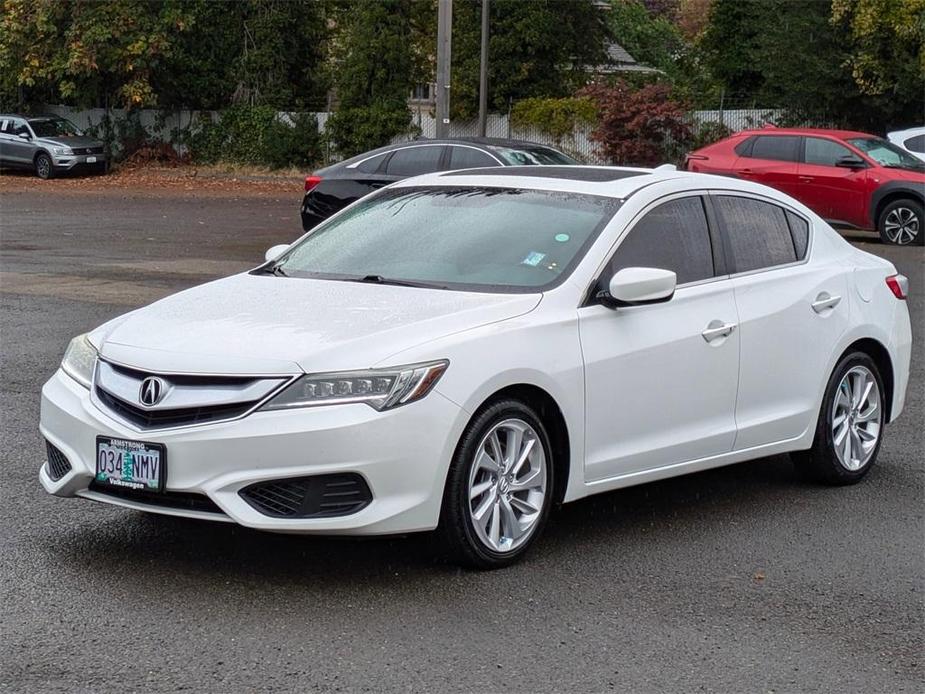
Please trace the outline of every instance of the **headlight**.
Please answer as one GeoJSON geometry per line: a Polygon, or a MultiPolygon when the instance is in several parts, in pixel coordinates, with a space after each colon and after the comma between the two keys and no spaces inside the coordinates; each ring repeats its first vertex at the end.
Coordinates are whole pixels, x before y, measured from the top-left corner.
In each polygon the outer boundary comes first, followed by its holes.
{"type": "Polygon", "coordinates": [[[69,147],[60,146],[51,147],[55,155],[73,155],[73,150],[69,147]]]}
{"type": "Polygon", "coordinates": [[[88,340],[85,333],[72,339],[65,353],[61,363],[62,370],[79,383],[89,389],[91,385],[93,371],[98,353],[88,340]]]}
{"type": "Polygon", "coordinates": [[[448,366],[448,360],[408,365],[388,369],[312,374],[301,377],[260,409],[268,410],[350,403],[364,403],[380,411],[413,402],[424,397],[432,388],[448,366]]]}

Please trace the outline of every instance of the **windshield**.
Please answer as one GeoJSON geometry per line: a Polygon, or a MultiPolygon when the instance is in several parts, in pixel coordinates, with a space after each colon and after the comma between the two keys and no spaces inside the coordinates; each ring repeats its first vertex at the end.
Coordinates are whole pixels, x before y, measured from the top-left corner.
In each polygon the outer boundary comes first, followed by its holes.
{"type": "Polygon", "coordinates": [[[74,124],[62,118],[44,118],[42,119],[30,119],[28,122],[36,137],[60,137],[79,136],[83,134],[74,124]]]}
{"type": "Polygon", "coordinates": [[[888,141],[880,138],[857,138],[848,140],[849,143],[864,152],[882,166],[920,170],[925,169],[925,163],[888,141]]]}
{"type": "Polygon", "coordinates": [[[277,274],[333,279],[409,283],[441,288],[492,291],[536,291],[556,285],[567,276],[621,204],[617,200],[588,195],[534,190],[458,187],[419,187],[388,190],[366,199],[322,225],[296,245],[274,266],[277,274]]]}
{"type": "Polygon", "coordinates": [[[514,165],[579,165],[578,161],[569,156],[550,148],[542,147],[536,147],[524,149],[514,149],[498,147],[491,147],[492,151],[501,157],[507,164],[514,165]]]}

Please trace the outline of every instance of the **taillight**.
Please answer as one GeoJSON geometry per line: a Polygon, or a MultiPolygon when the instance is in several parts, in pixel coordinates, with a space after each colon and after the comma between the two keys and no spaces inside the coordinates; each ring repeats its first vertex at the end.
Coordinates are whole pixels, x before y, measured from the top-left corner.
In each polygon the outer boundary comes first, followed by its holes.
{"type": "Polygon", "coordinates": [[[305,192],[308,192],[315,188],[321,181],[323,179],[319,176],[314,175],[310,175],[305,178],[304,187],[305,192]]]}
{"type": "Polygon", "coordinates": [[[902,300],[906,300],[908,295],[909,279],[900,273],[895,275],[889,276],[885,280],[887,285],[896,298],[902,300]]]}

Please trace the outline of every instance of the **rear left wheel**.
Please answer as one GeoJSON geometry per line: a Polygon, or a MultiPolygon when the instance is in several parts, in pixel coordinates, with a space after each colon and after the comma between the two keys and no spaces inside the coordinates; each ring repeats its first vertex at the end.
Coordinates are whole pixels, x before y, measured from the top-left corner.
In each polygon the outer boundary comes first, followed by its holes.
{"type": "Polygon", "coordinates": [[[854,352],[844,357],[833,372],[825,393],[812,449],[792,455],[799,469],[810,478],[823,483],[835,485],[853,484],[860,481],[875,463],[880,447],[885,420],[885,392],[879,370],[871,358],[863,352],[854,352]]]}
{"type": "Polygon", "coordinates": [[[521,401],[505,399],[497,402],[482,410],[470,423],[459,444],[449,471],[442,508],[439,535],[454,559],[468,566],[485,569],[498,568],[512,564],[523,556],[541,532],[549,513],[554,486],[552,450],[546,429],[533,409],[521,401]]]}

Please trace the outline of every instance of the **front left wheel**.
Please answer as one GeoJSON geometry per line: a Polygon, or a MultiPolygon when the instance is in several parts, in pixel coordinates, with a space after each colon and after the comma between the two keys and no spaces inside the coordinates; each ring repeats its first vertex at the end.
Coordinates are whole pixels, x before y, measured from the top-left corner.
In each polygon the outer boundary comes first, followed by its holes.
{"type": "Polygon", "coordinates": [[[37,155],[34,162],[36,175],[41,179],[46,180],[52,178],[54,173],[53,164],[50,156],[43,152],[37,155]]]}
{"type": "Polygon", "coordinates": [[[554,485],[554,468],[550,440],[543,422],[530,406],[518,400],[504,398],[481,410],[469,424],[461,439],[451,464],[445,489],[438,535],[455,560],[472,568],[491,569],[509,565],[521,558],[541,533],[551,507],[554,485]]]}

